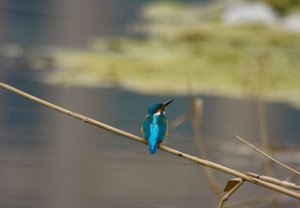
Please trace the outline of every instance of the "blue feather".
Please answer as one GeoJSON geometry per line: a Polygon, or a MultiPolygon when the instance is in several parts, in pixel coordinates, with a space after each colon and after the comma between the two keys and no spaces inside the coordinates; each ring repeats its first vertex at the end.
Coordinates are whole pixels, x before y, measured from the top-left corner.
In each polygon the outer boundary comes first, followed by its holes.
{"type": "Polygon", "coordinates": [[[143,124],[143,130],[144,138],[148,141],[149,149],[149,150],[151,154],[156,154],[157,144],[163,142],[164,138],[165,140],[168,125],[167,124],[167,120],[165,116],[161,114],[162,115],[156,115],[150,116],[148,115],[145,120],[143,124]]]}
{"type": "Polygon", "coordinates": [[[168,126],[167,118],[165,116],[165,107],[170,104],[173,100],[173,99],[170,100],[164,103],[161,103],[153,104],[149,106],[146,118],[143,123],[142,130],[143,135],[144,137],[148,142],[149,150],[151,154],[155,154],[157,149],[158,144],[162,143],[166,136],[167,136],[168,126]]]}

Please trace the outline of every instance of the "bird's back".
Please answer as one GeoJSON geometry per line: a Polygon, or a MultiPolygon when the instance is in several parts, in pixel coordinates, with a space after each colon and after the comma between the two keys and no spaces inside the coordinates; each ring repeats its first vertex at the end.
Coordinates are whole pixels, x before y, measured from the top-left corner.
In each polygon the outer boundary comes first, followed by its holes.
{"type": "Polygon", "coordinates": [[[168,126],[166,117],[163,115],[157,115],[159,116],[154,115],[152,116],[147,116],[143,124],[143,131],[144,137],[148,142],[149,146],[149,150],[151,154],[155,154],[157,148],[157,144],[162,142],[166,136],[168,126]]]}

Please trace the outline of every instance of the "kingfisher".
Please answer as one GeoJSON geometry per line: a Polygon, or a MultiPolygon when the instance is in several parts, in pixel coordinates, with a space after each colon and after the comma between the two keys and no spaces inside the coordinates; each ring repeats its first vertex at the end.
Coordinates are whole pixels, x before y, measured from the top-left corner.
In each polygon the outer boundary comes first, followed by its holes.
{"type": "Polygon", "coordinates": [[[150,154],[155,154],[158,146],[159,146],[168,135],[168,123],[167,119],[165,115],[165,107],[171,103],[174,99],[172,99],[162,103],[156,103],[149,106],[147,114],[142,126],[142,132],[145,139],[148,143],[149,149],[150,154]]]}

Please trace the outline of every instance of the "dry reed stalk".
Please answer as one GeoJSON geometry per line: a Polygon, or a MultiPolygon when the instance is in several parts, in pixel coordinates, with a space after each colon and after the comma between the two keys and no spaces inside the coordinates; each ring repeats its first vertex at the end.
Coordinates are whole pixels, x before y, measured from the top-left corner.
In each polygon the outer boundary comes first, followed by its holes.
{"type": "Polygon", "coordinates": [[[228,202],[228,200],[233,193],[238,190],[239,187],[243,184],[245,180],[244,180],[240,178],[236,178],[234,179],[229,180],[224,190],[224,191],[228,193],[224,195],[221,199],[219,203],[218,208],[222,208],[224,205],[227,200],[228,202]]]}
{"type": "MultiPolygon", "coordinates": [[[[202,158],[206,160],[208,160],[206,149],[202,140],[201,130],[203,111],[203,102],[201,98],[195,98],[193,91],[193,88],[191,79],[188,79],[187,85],[188,87],[188,91],[190,103],[190,118],[192,125],[192,130],[194,138],[195,141],[199,150],[200,156],[202,158]]],[[[203,165],[204,174],[211,189],[217,198],[221,198],[222,194],[221,186],[217,179],[214,175],[211,169],[204,166],[203,165]]]]}
{"type": "MultiPolygon", "coordinates": [[[[271,150],[268,138],[267,131],[266,113],[265,108],[264,94],[265,88],[265,70],[266,62],[269,58],[269,54],[268,53],[264,53],[259,56],[258,60],[259,64],[259,69],[258,74],[259,78],[258,83],[258,106],[259,130],[262,150],[268,154],[270,154],[271,150]]],[[[273,176],[272,161],[265,159],[264,160],[264,166],[265,174],[268,175],[273,176]]]]}
{"type": "MultiPolygon", "coordinates": [[[[201,127],[201,121],[203,109],[203,103],[201,99],[199,98],[193,98],[191,104],[192,112],[191,123],[192,121],[193,132],[194,138],[199,150],[201,158],[207,160],[208,158],[207,154],[206,149],[203,143],[201,133],[200,131],[201,127]]],[[[216,197],[220,198],[222,195],[221,187],[218,181],[210,169],[204,166],[203,168],[205,176],[209,185],[216,197]]]]}
{"type": "Polygon", "coordinates": [[[293,189],[298,190],[300,190],[300,186],[299,186],[294,183],[289,182],[285,181],[282,181],[272,177],[261,175],[260,175],[253,173],[249,172],[245,172],[245,174],[250,176],[254,178],[255,178],[268,182],[278,185],[293,189]]]}
{"type": "Polygon", "coordinates": [[[273,158],[269,155],[256,147],[252,144],[248,142],[244,139],[237,135],[234,137],[238,139],[250,147],[254,150],[270,160],[275,163],[276,163],[281,166],[300,176],[300,172],[288,166],[277,160],[273,158]]]}
{"type": "Polygon", "coordinates": [[[190,116],[190,112],[189,112],[182,114],[182,115],[170,122],[169,123],[169,129],[173,129],[181,125],[186,122],[189,118],[190,116]]]}
{"type": "MultiPolygon", "coordinates": [[[[261,146],[264,152],[266,152],[270,155],[271,151],[270,145],[268,140],[267,131],[266,116],[264,99],[263,98],[261,94],[259,97],[258,105],[259,111],[259,129],[261,142],[261,146]]],[[[272,161],[264,159],[264,169],[266,174],[269,175],[273,175],[272,162],[272,161]]]]}
{"type": "MultiPolygon", "coordinates": [[[[294,198],[300,199],[300,194],[273,184],[268,182],[263,181],[259,179],[254,178],[243,173],[216,163],[193,156],[179,151],[171,148],[164,145],[160,145],[159,148],[161,150],[182,158],[189,160],[197,164],[206,166],[220,171],[237,177],[254,184],[271,190],[276,191],[294,198]]],[[[0,87],[30,100],[57,111],[73,117],[87,123],[103,129],[132,140],[145,144],[148,143],[142,138],[137,136],[121,130],[108,125],[98,121],[66,109],[36,97],[1,82],[0,83],[0,87]]]]}

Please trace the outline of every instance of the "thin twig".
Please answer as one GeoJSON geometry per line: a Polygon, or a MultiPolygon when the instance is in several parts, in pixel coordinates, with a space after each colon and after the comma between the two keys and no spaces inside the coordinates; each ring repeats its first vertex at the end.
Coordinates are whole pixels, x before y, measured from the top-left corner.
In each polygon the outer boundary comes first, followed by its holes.
{"type": "MultiPolygon", "coordinates": [[[[273,184],[254,178],[235,170],[221,165],[207,160],[201,159],[196,157],[179,151],[171,148],[164,145],[160,145],[159,148],[161,150],[180,157],[184,158],[193,162],[197,164],[206,166],[226,173],[243,179],[251,183],[273,190],[289,196],[300,200],[300,194],[273,184]]],[[[129,139],[134,140],[140,143],[147,144],[147,142],[142,138],[137,136],[121,130],[108,125],[90,118],[63,108],[31,95],[8,85],[0,82],[0,87],[40,104],[57,111],[73,117],[82,121],[89,124],[96,126],[111,132],[118,135],[125,137],[129,139]]]]}
{"type": "MultiPolygon", "coordinates": [[[[192,109],[193,115],[191,119],[192,123],[193,131],[194,138],[199,150],[201,158],[206,159],[207,161],[208,157],[207,154],[206,149],[203,143],[201,133],[200,131],[201,127],[201,122],[203,107],[203,103],[201,99],[199,98],[193,98],[192,101],[192,109]]],[[[221,187],[218,181],[214,175],[213,176],[212,170],[204,166],[203,168],[205,176],[209,185],[216,197],[220,198],[222,195],[221,187]]]]}
{"type": "Polygon", "coordinates": [[[294,183],[298,181],[299,177],[297,174],[293,173],[294,174],[290,176],[285,179],[284,181],[293,182],[294,182],[294,183]]]}
{"type": "MultiPolygon", "coordinates": [[[[267,129],[266,114],[264,98],[265,86],[265,70],[266,62],[269,58],[269,54],[267,53],[263,53],[258,57],[259,66],[258,77],[259,75],[258,84],[258,107],[259,125],[259,129],[261,144],[262,150],[268,154],[271,154],[271,150],[268,138],[267,129]]],[[[264,166],[265,174],[268,175],[272,176],[273,175],[272,162],[271,160],[264,159],[264,166]]]]}
{"type": "MultiPolygon", "coordinates": [[[[190,118],[192,125],[192,130],[195,141],[199,150],[200,156],[202,158],[206,160],[208,160],[208,158],[205,146],[202,139],[201,130],[202,123],[203,109],[203,103],[202,99],[194,96],[193,87],[191,79],[189,79],[188,82],[188,91],[190,103],[190,118]]],[[[207,180],[208,184],[215,195],[218,199],[222,196],[222,191],[221,186],[217,179],[210,168],[203,166],[203,168],[204,174],[207,180]]]]}
{"type": "Polygon", "coordinates": [[[188,113],[185,113],[181,115],[177,118],[173,120],[170,122],[169,123],[169,129],[173,129],[181,125],[188,120],[190,116],[190,112],[186,112],[188,113]]]}
{"type": "MultiPolygon", "coordinates": [[[[229,184],[229,182],[234,180],[235,182],[234,186],[232,187],[230,187],[230,189],[221,199],[219,203],[218,208],[222,208],[224,205],[227,200],[228,202],[228,200],[233,193],[243,184],[245,180],[244,180],[240,178],[235,178],[237,179],[233,179],[229,181],[227,185],[229,184]]],[[[226,188],[225,189],[226,191],[226,188]]]]}
{"type": "Polygon", "coordinates": [[[256,151],[270,160],[287,169],[298,175],[300,175],[300,172],[290,167],[275,159],[270,156],[262,151],[262,150],[259,149],[252,144],[248,142],[244,139],[237,135],[234,137],[238,139],[256,151]]]}
{"type": "Polygon", "coordinates": [[[289,182],[285,181],[279,180],[275,178],[267,176],[255,174],[256,173],[246,172],[245,173],[245,174],[258,179],[271,183],[282,186],[289,188],[295,189],[296,190],[300,190],[300,186],[299,186],[294,183],[289,182]]]}

